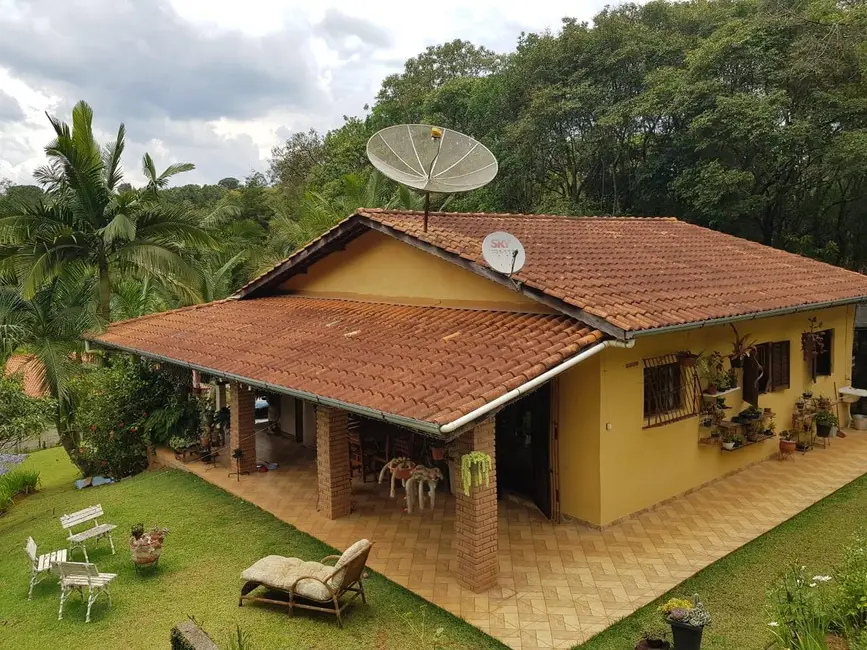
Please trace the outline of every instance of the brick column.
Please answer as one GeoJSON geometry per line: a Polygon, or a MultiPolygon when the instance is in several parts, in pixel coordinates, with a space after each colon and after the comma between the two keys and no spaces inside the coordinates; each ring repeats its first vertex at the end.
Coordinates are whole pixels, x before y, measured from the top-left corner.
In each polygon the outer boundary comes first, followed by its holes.
{"type": "Polygon", "coordinates": [[[255,394],[233,381],[230,385],[230,434],[231,442],[230,457],[236,448],[240,447],[243,452],[240,462],[240,471],[245,472],[255,472],[256,458],[256,443],[254,431],[255,413],[255,394]]]}
{"type": "Polygon", "coordinates": [[[336,519],[350,514],[351,496],[350,463],[348,439],[348,413],[342,410],[323,406],[316,406],[316,442],[319,506],[320,512],[329,519],[336,519]]]}
{"type": "Polygon", "coordinates": [[[483,592],[496,585],[499,571],[498,560],[498,514],[496,480],[495,435],[495,420],[491,418],[479,424],[456,440],[455,445],[459,454],[463,455],[471,451],[480,451],[489,454],[493,460],[490,486],[472,487],[469,498],[464,493],[460,472],[457,477],[456,518],[457,555],[459,571],[458,580],[463,586],[477,593],[483,592]]]}

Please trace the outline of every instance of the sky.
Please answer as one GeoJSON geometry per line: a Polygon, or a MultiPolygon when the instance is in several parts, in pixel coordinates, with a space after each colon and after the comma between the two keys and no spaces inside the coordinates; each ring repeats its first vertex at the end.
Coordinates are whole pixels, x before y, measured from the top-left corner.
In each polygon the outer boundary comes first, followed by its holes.
{"type": "Polygon", "coordinates": [[[271,148],[295,132],[314,128],[322,132],[340,125],[344,116],[362,116],[386,75],[402,70],[404,61],[433,45],[459,38],[502,52],[512,51],[521,32],[557,31],[565,15],[589,21],[606,0],[443,0],[434,4],[399,0],[307,0],[0,0],[0,178],[30,184],[33,169],[44,163],[43,148],[53,137],[45,112],[68,122],[73,105],[82,98],[94,108],[97,136],[101,142],[111,141],[121,121],[126,124],[127,144],[123,162],[128,180],[141,183],[140,160],[149,151],[160,169],[173,162],[193,162],[197,169],[178,178],[179,183],[213,183],[229,175],[241,179],[254,170],[265,171],[271,148]]]}

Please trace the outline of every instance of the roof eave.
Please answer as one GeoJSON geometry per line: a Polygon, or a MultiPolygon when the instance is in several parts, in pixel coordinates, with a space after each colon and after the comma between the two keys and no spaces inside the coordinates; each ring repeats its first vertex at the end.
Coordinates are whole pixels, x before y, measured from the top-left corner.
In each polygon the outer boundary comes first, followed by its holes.
{"type": "Polygon", "coordinates": [[[202,373],[219,377],[263,389],[273,393],[285,394],[326,406],[340,409],[373,419],[377,419],[393,424],[415,430],[433,437],[442,437],[440,426],[434,423],[389,413],[342,401],[321,396],[305,391],[297,390],[191,363],[143,350],[104,341],[93,335],[85,335],[84,339],[97,345],[187,368],[202,373]]]}
{"type": "Polygon", "coordinates": [[[839,299],[814,303],[810,303],[788,307],[704,320],[633,331],[626,331],[626,339],[632,339],[645,336],[697,329],[711,326],[779,316],[867,302],[867,296],[858,296],[858,297],[839,299]]]}

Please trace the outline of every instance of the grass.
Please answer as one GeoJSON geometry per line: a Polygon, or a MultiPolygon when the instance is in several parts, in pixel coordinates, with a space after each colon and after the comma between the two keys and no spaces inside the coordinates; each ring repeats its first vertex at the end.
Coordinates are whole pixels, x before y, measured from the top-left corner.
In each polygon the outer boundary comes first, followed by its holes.
{"type": "Polygon", "coordinates": [[[867,477],[862,477],[690,578],[675,589],[604,631],[579,648],[583,650],[628,650],[634,646],[645,626],[659,616],[656,612],[657,606],[672,596],[690,596],[698,592],[713,618],[713,624],[704,630],[702,650],[762,650],[772,641],[767,626],[769,619],[765,613],[768,589],[792,563],[805,565],[816,574],[826,574],[840,558],[841,551],[855,533],[862,531],[867,521],[867,477]]]}
{"type": "Polygon", "coordinates": [[[365,582],[369,604],[350,607],[343,631],[338,628],[333,616],[306,612],[289,619],[284,610],[255,605],[237,608],[240,571],[264,555],[277,554],[319,559],[335,550],[254,506],[236,498],[190,474],[168,470],[142,474],[113,485],[75,490],[71,483],[79,476],[60,448],[33,453],[20,467],[41,472],[41,489],[36,494],[20,498],[0,521],[0,648],[30,649],[95,647],[136,649],[168,646],[171,626],[192,614],[223,649],[238,623],[257,649],[317,649],[504,648],[501,644],[464,622],[375,573],[365,582]],[[108,515],[107,520],[118,525],[114,538],[118,553],[112,556],[106,544],[88,548],[90,558],[102,571],[119,573],[112,589],[113,607],[98,600],[90,625],[84,622],[85,607],[75,595],[68,601],[62,622],[56,619],[60,593],[55,579],[49,578],[37,585],[32,602],[26,600],[30,569],[23,548],[28,534],[33,536],[43,553],[65,547],[65,536],[57,517],[100,502],[108,515]],[[129,529],[140,521],[146,526],[166,526],[170,531],[157,573],[135,575],[126,546],[129,529]],[[411,633],[407,618],[416,630],[425,624],[425,635],[411,633]],[[438,645],[432,642],[436,628],[444,628],[438,645]]]}

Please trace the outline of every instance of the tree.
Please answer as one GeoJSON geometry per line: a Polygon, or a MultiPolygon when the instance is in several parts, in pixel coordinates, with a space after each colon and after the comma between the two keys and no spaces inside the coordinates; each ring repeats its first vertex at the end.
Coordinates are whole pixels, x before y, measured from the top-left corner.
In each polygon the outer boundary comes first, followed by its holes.
{"type": "Polygon", "coordinates": [[[312,170],[322,164],[324,156],[324,141],[321,135],[313,128],[306,132],[297,132],[292,134],[282,146],[275,146],[271,151],[271,158],[269,162],[269,178],[289,200],[297,200],[305,185],[312,170]]]}
{"type": "Polygon", "coordinates": [[[233,177],[227,177],[218,181],[216,184],[228,190],[234,190],[239,188],[241,184],[239,180],[233,177]]]}
{"type": "Polygon", "coordinates": [[[92,271],[98,281],[99,314],[105,322],[109,322],[113,276],[153,277],[178,281],[193,280],[194,273],[183,257],[185,250],[213,246],[215,242],[185,211],[163,205],[158,199],[158,193],[174,175],[193,168],[188,164],[172,165],[159,175],[149,154],[144,155],[143,170],[148,182],[144,190],[117,192],[122,177],[121,158],[124,149],[125,129],[121,123],[115,140],[102,150],[93,137],[91,107],[80,101],[74,108],[71,126],[49,116],[57,138],[45,148],[50,162],[35,174],[48,193],[47,199],[36,204],[17,206],[10,215],[0,219],[0,263],[16,274],[24,300],[31,300],[40,289],[71,269],[92,271]]]}

